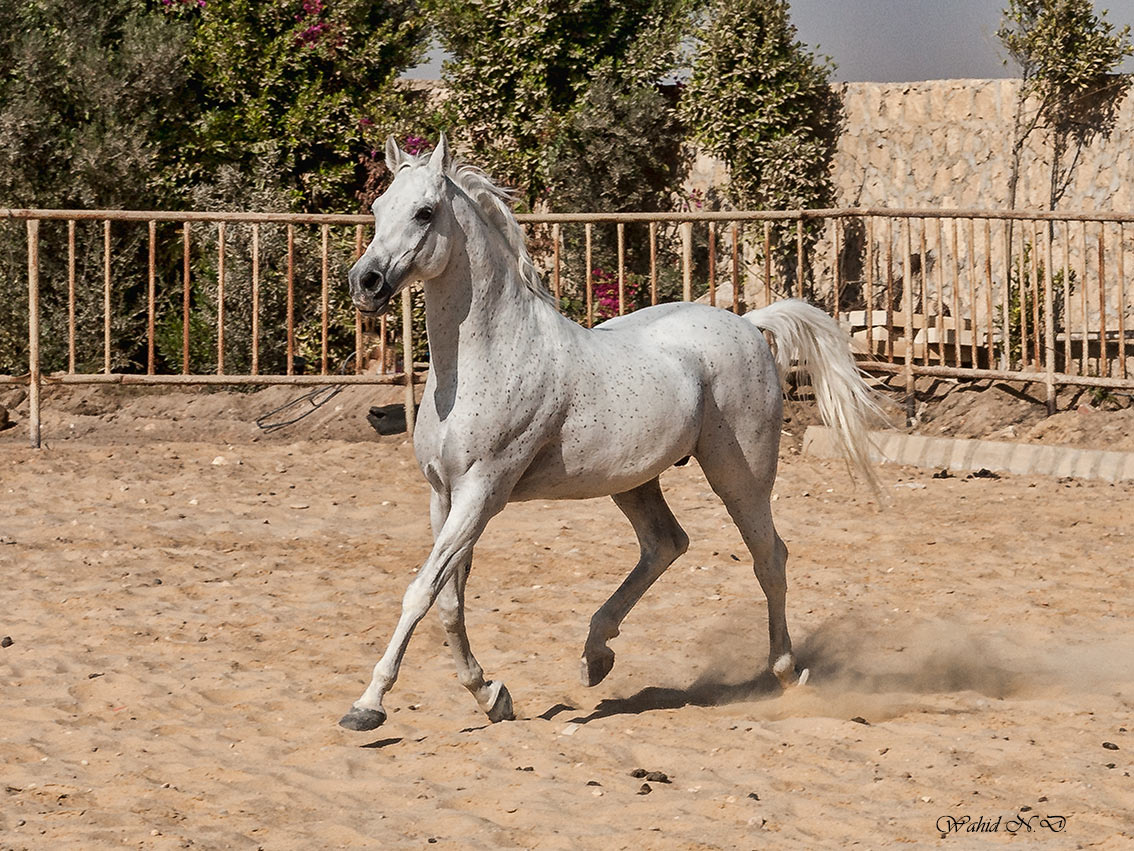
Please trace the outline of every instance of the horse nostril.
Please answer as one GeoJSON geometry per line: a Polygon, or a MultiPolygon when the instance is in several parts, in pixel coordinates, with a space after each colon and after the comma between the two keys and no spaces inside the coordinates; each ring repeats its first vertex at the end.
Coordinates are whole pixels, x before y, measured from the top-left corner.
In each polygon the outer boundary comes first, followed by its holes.
{"type": "Polygon", "coordinates": [[[371,292],[377,292],[384,286],[384,277],[380,272],[374,271],[369,271],[363,275],[361,283],[363,290],[371,292]]]}
{"type": "Polygon", "coordinates": [[[367,269],[354,274],[352,282],[358,291],[365,293],[376,293],[384,286],[384,277],[381,272],[369,269],[367,269]]]}

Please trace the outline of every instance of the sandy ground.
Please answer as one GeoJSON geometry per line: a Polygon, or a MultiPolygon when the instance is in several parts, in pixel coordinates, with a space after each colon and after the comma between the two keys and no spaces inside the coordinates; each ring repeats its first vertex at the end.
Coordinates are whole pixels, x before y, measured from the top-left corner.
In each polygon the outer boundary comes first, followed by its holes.
{"type": "Polygon", "coordinates": [[[395,622],[404,586],[428,551],[427,491],[403,436],[375,437],[349,393],[328,403],[298,431],[261,435],[252,416],[297,393],[202,396],[214,411],[173,420],[136,394],[106,402],[58,394],[46,409],[47,450],[26,449],[22,427],[0,433],[0,633],[12,642],[0,650],[0,848],[416,848],[664,849],[945,847],[1128,848],[1134,841],[1134,626],[1131,622],[1134,486],[1039,478],[933,478],[930,471],[884,467],[886,509],[852,486],[840,465],[784,452],[774,508],[790,553],[789,617],[799,654],[814,674],[810,686],[782,695],[764,672],[766,609],[736,532],[694,463],[662,478],[667,496],[694,543],[625,621],[613,674],[594,690],[577,684],[577,662],[591,613],[617,585],[637,557],[632,532],[609,500],[514,505],[493,521],[477,551],[468,600],[471,641],[489,675],[509,683],[518,720],[491,726],[458,683],[435,616],[415,634],[383,728],[365,735],[345,732],[335,722],[362,690],[395,622]],[[996,823],[996,832],[940,834],[947,818],[996,823]],[[630,776],[638,768],[665,774],[670,783],[630,776]]]}

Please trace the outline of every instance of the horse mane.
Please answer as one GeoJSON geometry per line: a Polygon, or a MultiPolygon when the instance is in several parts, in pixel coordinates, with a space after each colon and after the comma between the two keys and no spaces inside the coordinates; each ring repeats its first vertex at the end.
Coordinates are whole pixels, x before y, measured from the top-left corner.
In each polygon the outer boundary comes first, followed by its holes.
{"type": "Polygon", "coordinates": [[[497,228],[516,257],[519,276],[528,289],[538,297],[550,303],[554,303],[554,297],[543,281],[527,248],[525,234],[509,206],[514,197],[511,191],[496,184],[483,170],[454,158],[446,174],[476,205],[486,220],[497,228]]]}

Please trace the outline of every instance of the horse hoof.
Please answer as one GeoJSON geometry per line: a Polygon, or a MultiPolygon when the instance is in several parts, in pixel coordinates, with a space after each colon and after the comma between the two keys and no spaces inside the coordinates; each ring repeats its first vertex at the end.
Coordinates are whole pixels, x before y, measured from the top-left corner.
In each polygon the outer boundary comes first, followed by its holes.
{"type": "Polygon", "coordinates": [[[581,660],[581,679],[584,685],[591,687],[598,685],[612,670],[615,660],[615,653],[608,648],[604,648],[604,652],[593,656],[584,656],[581,660]]]}
{"type": "Polygon", "coordinates": [[[339,724],[342,728],[361,732],[375,729],[383,724],[387,716],[385,711],[381,709],[368,709],[355,706],[345,715],[340,719],[339,724]]]}
{"type": "Polygon", "coordinates": [[[810,669],[797,667],[793,658],[789,653],[778,658],[771,669],[784,690],[805,685],[809,679],[810,669]]]}
{"type": "Polygon", "coordinates": [[[514,720],[514,713],[512,699],[506,687],[501,682],[491,682],[489,686],[497,691],[490,707],[486,713],[492,723],[514,720]]]}

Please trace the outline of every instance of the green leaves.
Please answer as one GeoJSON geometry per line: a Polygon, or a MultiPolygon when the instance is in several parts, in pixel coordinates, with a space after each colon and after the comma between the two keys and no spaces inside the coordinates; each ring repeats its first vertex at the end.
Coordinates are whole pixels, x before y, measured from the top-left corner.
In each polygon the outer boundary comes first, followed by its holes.
{"type": "Polygon", "coordinates": [[[1028,94],[1041,95],[1046,91],[1058,91],[1065,95],[1083,92],[1098,84],[1099,78],[1111,73],[1132,51],[1129,41],[1129,25],[1117,30],[1105,19],[1106,11],[1096,17],[1091,0],[1011,0],[997,35],[1021,68],[1028,94]]]}
{"type": "MultiPolygon", "coordinates": [[[[834,190],[830,169],[843,123],[841,96],[830,86],[831,60],[814,57],[796,38],[796,31],[789,18],[787,0],[714,0],[696,36],[699,44],[692,74],[681,101],[680,113],[698,143],[728,166],[729,180],[727,195],[736,208],[786,210],[833,206],[834,190]]],[[[784,277],[796,275],[794,223],[772,226],[778,261],[784,277]]],[[[804,231],[805,244],[813,243],[817,236],[810,224],[804,231]]]]}
{"type": "Polygon", "coordinates": [[[1117,30],[1103,15],[1096,17],[1091,0],[1010,0],[997,35],[1020,68],[1023,76],[1017,112],[1012,174],[1009,183],[1009,206],[1014,206],[1020,154],[1025,141],[1034,129],[1044,125],[1052,136],[1050,205],[1053,210],[1071,178],[1070,170],[1078,158],[1073,156],[1066,170],[1061,163],[1069,149],[1081,149],[1099,135],[1107,135],[1114,126],[1118,106],[1130,88],[1131,78],[1113,73],[1125,58],[1134,54],[1129,25],[1117,30]]]}
{"type": "Polygon", "coordinates": [[[154,176],[169,145],[168,115],[173,112],[184,76],[183,52],[187,31],[181,23],[144,12],[144,4],[127,0],[108,0],[97,7],[54,0],[1,5],[0,16],[0,122],[0,195],[8,206],[114,206],[154,204],[158,180],[154,176]]]}
{"type": "MultiPolygon", "coordinates": [[[[415,3],[396,0],[210,0],[206,3],[147,0],[24,0],[0,4],[0,200],[13,207],[156,209],[169,208],[352,211],[358,209],[356,193],[376,173],[371,153],[389,133],[420,128],[427,109],[410,104],[395,78],[424,52],[426,22],[415,3]]],[[[126,369],[143,361],[147,252],[146,227],[115,224],[111,236],[113,291],[112,366],[126,369]]],[[[41,256],[44,365],[54,370],[66,364],[67,255],[62,224],[43,223],[41,256]]],[[[101,288],[103,237],[101,226],[80,223],[77,231],[78,323],[79,368],[102,368],[101,338],[87,331],[101,327],[101,288]]],[[[0,303],[18,305],[26,301],[26,242],[18,222],[0,226],[0,303]]],[[[0,373],[26,371],[26,322],[14,310],[0,320],[0,373]]],[[[158,230],[158,280],[177,280],[180,259],[167,231],[158,230]]],[[[301,302],[318,283],[318,275],[308,275],[296,283],[301,302]]],[[[237,231],[230,232],[231,271],[238,265],[237,231]]],[[[230,306],[230,329],[239,334],[242,319],[230,306]]]]}
{"type": "Polygon", "coordinates": [[[527,208],[548,196],[551,162],[596,80],[618,75],[631,86],[651,87],[673,69],[679,42],[694,4],[685,0],[636,0],[612,5],[601,0],[484,0],[474,5],[460,0],[426,0],[442,45],[451,56],[442,72],[451,95],[447,105],[449,124],[462,133],[465,146],[477,150],[478,161],[498,179],[520,189],[527,208]]]}
{"type": "Polygon", "coordinates": [[[785,0],[716,0],[697,35],[700,46],[681,105],[681,114],[698,142],[729,166],[729,196],[738,207],[784,209],[829,206],[833,191],[828,170],[842,125],[842,105],[829,83],[831,64],[814,58],[796,39],[785,0]]]}
{"type": "Polygon", "coordinates": [[[412,4],[370,0],[210,0],[194,18],[188,58],[194,92],[187,137],[180,153],[183,173],[208,174],[229,163],[250,174],[261,142],[272,141],[277,145],[279,181],[289,187],[299,208],[315,211],[350,209],[363,175],[359,162],[400,120],[394,81],[403,69],[416,63],[425,51],[425,22],[412,4]],[[370,121],[368,133],[363,131],[362,119],[370,121]]]}

